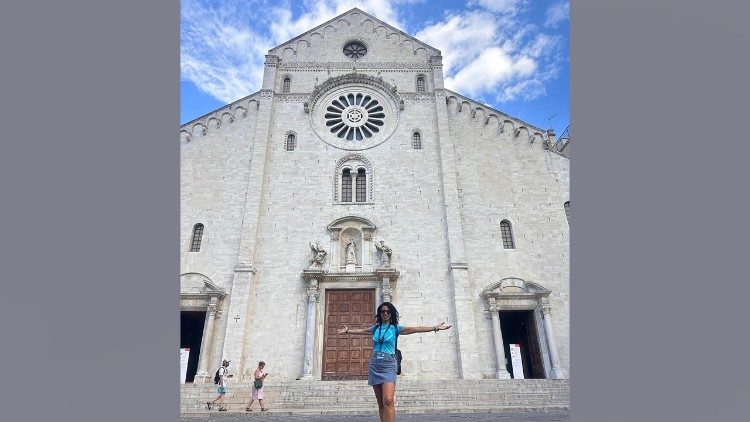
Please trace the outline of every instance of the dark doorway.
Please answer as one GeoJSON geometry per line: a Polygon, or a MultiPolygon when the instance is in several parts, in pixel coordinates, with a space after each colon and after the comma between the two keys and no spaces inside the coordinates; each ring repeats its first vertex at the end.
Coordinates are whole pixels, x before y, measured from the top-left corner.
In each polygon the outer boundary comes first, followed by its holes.
{"type": "Polygon", "coordinates": [[[190,348],[190,353],[188,363],[186,379],[186,383],[193,383],[197,371],[202,337],[206,315],[206,312],[180,312],[181,321],[180,328],[181,333],[180,344],[180,348],[190,348]]]}
{"type": "Polygon", "coordinates": [[[534,311],[500,311],[500,320],[503,339],[503,345],[507,363],[506,368],[511,375],[513,375],[513,370],[510,357],[510,344],[520,344],[521,357],[524,378],[545,378],[541,350],[539,344],[539,337],[534,319],[534,311]]]}

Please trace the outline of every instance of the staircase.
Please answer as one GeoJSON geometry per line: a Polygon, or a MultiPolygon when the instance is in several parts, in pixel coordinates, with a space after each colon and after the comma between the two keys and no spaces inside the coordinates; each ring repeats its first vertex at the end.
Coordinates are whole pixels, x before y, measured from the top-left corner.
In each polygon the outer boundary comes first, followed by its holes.
{"type": "MultiPolygon", "coordinates": [[[[426,381],[399,380],[396,389],[396,411],[401,414],[414,413],[453,413],[531,411],[551,411],[568,410],[570,401],[570,380],[523,379],[519,380],[435,380],[426,381]]],[[[352,381],[301,381],[265,382],[265,401],[270,413],[281,415],[325,415],[329,414],[366,415],[377,414],[377,405],[372,387],[367,385],[366,380],[352,381]]],[[[182,416],[204,416],[209,413],[218,412],[218,401],[211,411],[206,410],[206,402],[214,399],[217,395],[213,384],[182,384],[181,389],[181,401],[180,410],[182,416]]],[[[251,382],[231,382],[225,401],[228,411],[223,413],[243,413],[251,393],[251,382]]],[[[253,405],[253,413],[261,412],[257,400],[253,405]]]]}

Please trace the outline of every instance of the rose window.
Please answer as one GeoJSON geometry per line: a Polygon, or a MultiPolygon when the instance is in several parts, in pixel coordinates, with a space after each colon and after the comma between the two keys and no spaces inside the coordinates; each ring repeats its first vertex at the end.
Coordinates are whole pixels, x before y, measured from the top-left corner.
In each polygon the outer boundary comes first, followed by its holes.
{"type": "Polygon", "coordinates": [[[385,115],[383,106],[373,97],[360,93],[351,93],[334,98],[327,108],[324,116],[325,124],[330,131],[339,138],[349,141],[360,141],[370,138],[383,129],[385,115]]]}
{"type": "Polygon", "coordinates": [[[362,43],[356,42],[351,42],[346,45],[343,49],[344,54],[348,57],[352,59],[357,59],[363,57],[367,52],[367,48],[362,43]]]}

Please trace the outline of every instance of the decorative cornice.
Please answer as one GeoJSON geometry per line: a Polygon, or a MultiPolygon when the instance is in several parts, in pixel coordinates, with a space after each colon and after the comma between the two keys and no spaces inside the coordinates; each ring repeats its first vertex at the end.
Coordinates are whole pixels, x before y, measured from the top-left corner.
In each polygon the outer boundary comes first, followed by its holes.
{"type": "Polygon", "coordinates": [[[328,79],[321,84],[316,86],[312,92],[308,101],[310,110],[314,108],[318,100],[326,93],[334,88],[348,84],[362,84],[374,87],[386,93],[397,107],[400,103],[401,98],[397,92],[397,88],[384,81],[382,77],[375,77],[363,74],[353,73],[343,75],[334,77],[328,79]]]}
{"type": "Polygon", "coordinates": [[[411,70],[428,72],[432,70],[432,67],[427,66],[423,63],[407,63],[385,62],[359,62],[355,64],[354,62],[282,62],[279,66],[279,70],[313,70],[317,71],[324,70],[379,70],[383,71],[394,70],[411,70]]]}
{"type": "Polygon", "coordinates": [[[205,135],[209,120],[214,119],[219,119],[225,114],[229,114],[228,123],[234,123],[240,117],[246,117],[249,108],[254,104],[255,109],[257,112],[259,105],[260,90],[252,94],[202,116],[195,119],[180,126],[180,131],[186,133],[191,138],[193,134],[191,132],[196,125],[202,126],[202,135],[205,135]]]}

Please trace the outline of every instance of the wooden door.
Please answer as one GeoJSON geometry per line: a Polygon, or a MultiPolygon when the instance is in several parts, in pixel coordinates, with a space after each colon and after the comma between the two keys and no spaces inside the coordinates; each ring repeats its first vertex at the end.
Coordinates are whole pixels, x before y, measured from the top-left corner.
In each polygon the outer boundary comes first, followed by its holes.
{"type": "Polygon", "coordinates": [[[525,316],[523,324],[526,330],[526,336],[531,363],[530,368],[531,369],[530,374],[524,375],[528,378],[545,378],[541,349],[539,343],[539,337],[535,322],[533,311],[528,311],[525,316]]]}
{"type": "Polygon", "coordinates": [[[326,290],[324,339],[323,344],[323,361],[322,380],[352,380],[367,379],[369,358],[372,350],[372,337],[367,335],[338,334],[336,330],[342,325],[347,325],[349,329],[360,328],[367,328],[374,322],[375,300],[375,290],[326,290]]]}

